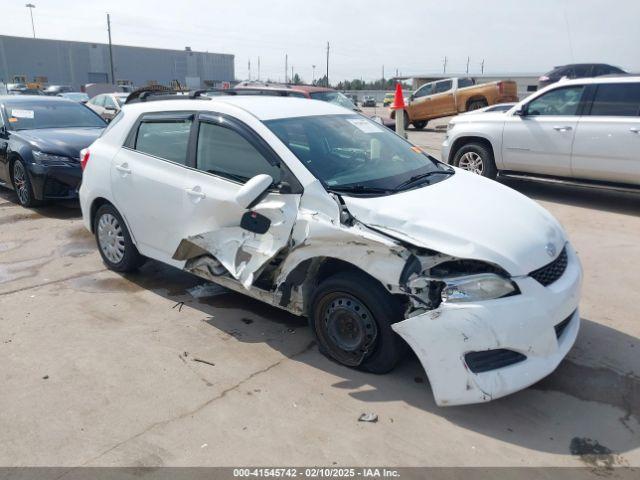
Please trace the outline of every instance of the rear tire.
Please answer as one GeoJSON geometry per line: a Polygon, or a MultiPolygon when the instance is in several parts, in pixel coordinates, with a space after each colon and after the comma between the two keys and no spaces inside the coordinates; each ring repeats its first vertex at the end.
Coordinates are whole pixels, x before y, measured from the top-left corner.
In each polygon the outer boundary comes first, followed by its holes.
{"type": "Polygon", "coordinates": [[[454,156],[453,164],[460,168],[483,176],[491,179],[495,179],[497,175],[497,170],[492,152],[488,147],[480,143],[468,143],[459,149],[454,156]]]}
{"type": "Polygon", "coordinates": [[[313,293],[310,304],[309,314],[310,324],[318,342],[320,351],[326,356],[343,365],[378,374],[386,373],[393,369],[401,358],[406,348],[404,342],[391,328],[392,323],[402,319],[402,310],[399,303],[376,281],[361,272],[344,272],[330,277],[323,281],[313,293]]]}
{"type": "Polygon", "coordinates": [[[478,100],[471,102],[468,106],[467,111],[471,111],[479,109],[488,106],[486,100],[478,100]]]}
{"type": "Polygon", "coordinates": [[[428,121],[416,121],[412,123],[414,124],[413,125],[416,130],[423,130],[427,125],[428,121]]]}
{"type": "Polygon", "coordinates": [[[146,260],[138,251],[132,240],[125,223],[117,210],[110,204],[104,204],[97,211],[94,218],[94,229],[97,245],[101,256],[106,266],[110,269],[117,272],[124,273],[134,271],[144,264],[146,260]]]}

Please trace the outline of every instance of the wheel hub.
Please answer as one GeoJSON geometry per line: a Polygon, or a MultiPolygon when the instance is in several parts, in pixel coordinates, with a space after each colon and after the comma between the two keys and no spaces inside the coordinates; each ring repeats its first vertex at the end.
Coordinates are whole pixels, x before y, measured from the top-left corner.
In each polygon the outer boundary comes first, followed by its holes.
{"type": "Polygon", "coordinates": [[[123,232],[118,220],[115,216],[107,213],[101,216],[98,223],[98,237],[99,245],[103,253],[108,260],[115,264],[121,262],[124,257],[125,249],[123,232]]]}
{"type": "Polygon", "coordinates": [[[480,175],[483,173],[483,159],[478,153],[474,152],[467,152],[460,157],[458,166],[463,169],[480,175]]]}
{"type": "Polygon", "coordinates": [[[377,337],[377,327],[372,314],[360,301],[348,294],[337,294],[325,304],[324,313],[324,330],[326,342],[332,356],[342,363],[352,366],[358,366],[370,350],[377,337]]]}
{"type": "Polygon", "coordinates": [[[16,161],[14,165],[14,185],[16,193],[20,201],[23,205],[28,203],[29,199],[29,195],[28,186],[26,179],[26,173],[23,165],[20,161],[16,161]]]}

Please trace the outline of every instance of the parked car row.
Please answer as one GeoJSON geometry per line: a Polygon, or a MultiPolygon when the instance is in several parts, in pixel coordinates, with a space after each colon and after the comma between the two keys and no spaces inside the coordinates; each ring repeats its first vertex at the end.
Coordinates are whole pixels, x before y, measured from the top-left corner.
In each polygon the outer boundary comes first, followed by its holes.
{"type": "MultiPolygon", "coordinates": [[[[580,322],[578,307],[582,275],[580,263],[560,224],[537,203],[500,184],[436,160],[386,128],[350,108],[329,101],[310,102],[301,95],[269,95],[247,88],[234,91],[177,95],[133,93],[108,126],[93,110],[67,99],[46,97],[1,97],[2,179],[17,191],[20,203],[28,207],[47,195],[48,187],[66,198],[73,195],[81,177],[79,194],[84,224],[94,235],[103,262],[116,273],[134,270],[150,257],[287,311],[308,317],[321,352],[342,365],[380,374],[393,369],[407,347],[415,352],[426,371],[437,405],[454,405],[488,401],[525,388],[553,371],[575,342],[580,322]],[[447,205],[443,208],[424,208],[429,205],[447,205]]],[[[332,97],[334,92],[310,90],[306,93],[332,97]]]]}
{"type": "Polygon", "coordinates": [[[576,183],[615,187],[640,188],[640,76],[607,77],[601,77],[557,82],[537,92],[503,113],[489,112],[454,117],[448,125],[447,135],[442,145],[442,161],[489,178],[494,178],[498,175],[515,175],[549,181],[563,180],[576,183]]]}

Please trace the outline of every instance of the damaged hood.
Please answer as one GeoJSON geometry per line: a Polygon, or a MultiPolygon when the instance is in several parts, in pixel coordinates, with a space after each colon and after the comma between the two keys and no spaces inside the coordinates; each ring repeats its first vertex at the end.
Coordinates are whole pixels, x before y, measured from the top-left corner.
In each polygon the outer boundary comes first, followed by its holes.
{"type": "Polygon", "coordinates": [[[393,195],[373,198],[343,196],[344,200],[351,214],[361,222],[388,235],[411,244],[460,258],[481,260],[499,265],[514,276],[525,275],[551,262],[564,247],[565,235],[559,223],[543,208],[525,196],[499,183],[456,168],[456,173],[444,181],[393,195]]]}

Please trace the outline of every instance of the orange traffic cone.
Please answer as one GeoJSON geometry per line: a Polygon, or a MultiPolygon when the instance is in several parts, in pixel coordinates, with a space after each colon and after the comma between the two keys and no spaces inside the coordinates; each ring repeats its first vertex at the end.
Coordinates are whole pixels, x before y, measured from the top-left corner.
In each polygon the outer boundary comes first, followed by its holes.
{"type": "Polygon", "coordinates": [[[400,83],[399,81],[396,85],[396,89],[395,93],[394,102],[392,106],[391,105],[391,109],[396,110],[401,110],[405,109],[404,97],[403,95],[402,88],[400,83]]]}

